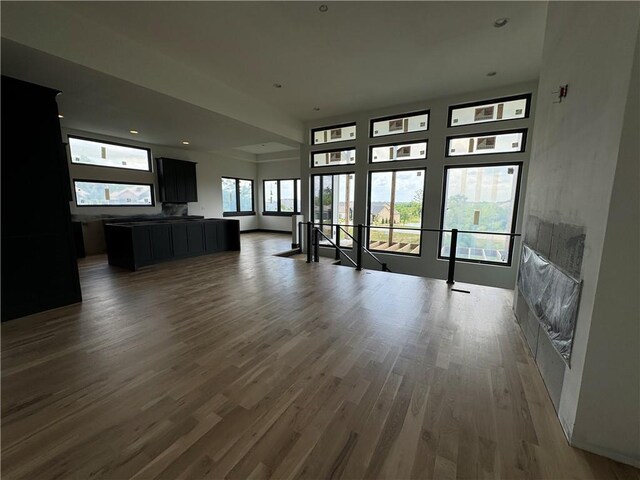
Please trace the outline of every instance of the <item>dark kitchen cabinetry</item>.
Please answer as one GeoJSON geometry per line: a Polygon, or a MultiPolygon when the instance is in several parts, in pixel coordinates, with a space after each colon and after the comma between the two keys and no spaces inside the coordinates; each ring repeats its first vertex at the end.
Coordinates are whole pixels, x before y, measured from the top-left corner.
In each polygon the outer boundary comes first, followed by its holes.
{"type": "Polygon", "coordinates": [[[215,219],[190,220],[160,220],[156,222],[128,222],[105,224],[105,234],[109,264],[135,270],[141,267],[169,260],[202,255],[231,250],[240,250],[239,220],[215,219]]]}
{"type": "Polygon", "coordinates": [[[156,159],[160,201],[170,203],[184,203],[197,201],[197,191],[196,164],[197,163],[161,157],[156,159]]]}
{"type": "Polygon", "coordinates": [[[74,238],[69,208],[70,190],[67,161],[60,130],[56,100],[58,91],[2,76],[1,180],[2,252],[1,273],[2,321],[82,301],[74,238]]]}

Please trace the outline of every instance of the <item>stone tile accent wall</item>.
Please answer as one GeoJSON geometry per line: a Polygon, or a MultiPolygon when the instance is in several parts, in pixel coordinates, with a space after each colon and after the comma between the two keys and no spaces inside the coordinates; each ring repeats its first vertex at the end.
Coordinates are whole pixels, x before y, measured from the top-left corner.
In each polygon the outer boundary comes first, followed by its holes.
{"type": "MultiPolygon", "coordinates": [[[[525,232],[524,242],[574,278],[580,279],[585,240],[585,231],[584,227],[562,223],[556,223],[542,219],[533,215],[529,215],[524,228],[525,232]]],[[[555,349],[533,313],[529,308],[521,292],[517,288],[515,315],[543,378],[553,404],[557,411],[559,405],[564,377],[567,366],[561,356],[555,349]]]]}

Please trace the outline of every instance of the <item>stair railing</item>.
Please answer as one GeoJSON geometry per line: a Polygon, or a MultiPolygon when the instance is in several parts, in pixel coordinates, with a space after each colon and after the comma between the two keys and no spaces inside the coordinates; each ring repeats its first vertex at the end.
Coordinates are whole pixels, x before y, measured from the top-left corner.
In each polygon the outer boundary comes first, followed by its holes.
{"type": "MultiPolygon", "coordinates": [[[[374,226],[339,224],[316,224],[307,221],[307,263],[319,262],[319,236],[324,237],[335,250],[336,261],[344,255],[357,270],[362,270],[362,256],[363,252],[375,260],[381,267],[382,271],[391,272],[385,263],[375,256],[364,244],[364,228],[371,228],[391,230],[395,227],[374,226]],[[340,246],[341,231],[353,241],[356,248],[356,258],[355,262],[340,246]],[[336,243],[321,231],[320,227],[336,227],[336,243]],[[357,229],[355,239],[345,228],[349,227],[357,229]]],[[[448,264],[447,283],[451,285],[455,283],[455,273],[458,237],[458,233],[471,233],[487,235],[509,236],[513,238],[522,236],[517,233],[489,232],[482,232],[453,229],[437,229],[402,227],[401,230],[406,231],[451,233],[448,264]]],[[[395,226],[396,230],[401,228],[395,226]]]]}

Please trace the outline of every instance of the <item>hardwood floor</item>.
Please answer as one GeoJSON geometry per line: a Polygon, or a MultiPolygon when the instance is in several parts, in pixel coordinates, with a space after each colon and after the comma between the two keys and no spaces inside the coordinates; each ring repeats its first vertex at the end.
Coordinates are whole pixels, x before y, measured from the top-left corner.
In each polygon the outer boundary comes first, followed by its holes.
{"type": "Polygon", "coordinates": [[[103,256],[81,262],[84,303],[8,322],[2,325],[2,475],[3,479],[169,478],[439,478],[551,478],[555,479],[638,478],[638,470],[568,447],[542,382],[513,319],[510,291],[470,285],[471,294],[451,292],[443,281],[298,261],[271,255],[290,248],[289,237],[256,233],[242,236],[242,252],[228,252],[152,266],[133,273],[107,266],[103,256]]]}

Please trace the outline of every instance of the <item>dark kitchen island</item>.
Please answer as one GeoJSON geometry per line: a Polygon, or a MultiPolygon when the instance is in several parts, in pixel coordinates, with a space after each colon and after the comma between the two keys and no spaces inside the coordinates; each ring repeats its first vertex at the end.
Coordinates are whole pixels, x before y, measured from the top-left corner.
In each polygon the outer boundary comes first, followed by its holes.
{"type": "Polygon", "coordinates": [[[202,219],[186,218],[184,219],[160,219],[152,221],[112,223],[105,223],[104,230],[109,264],[129,269],[134,271],[141,267],[166,261],[232,250],[240,251],[240,233],[238,220],[222,219],[202,219]]]}

